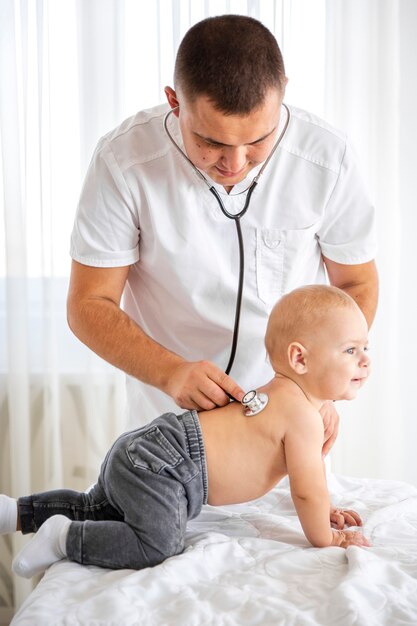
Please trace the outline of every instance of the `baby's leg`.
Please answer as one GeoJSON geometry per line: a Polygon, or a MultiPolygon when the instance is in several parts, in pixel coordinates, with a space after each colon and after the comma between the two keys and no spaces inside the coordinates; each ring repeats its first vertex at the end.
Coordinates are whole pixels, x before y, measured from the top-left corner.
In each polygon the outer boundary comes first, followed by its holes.
{"type": "Polygon", "coordinates": [[[18,504],[22,533],[36,532],[35,537],[22,549],[13,562],[13,571],[18,575],[29,578],[43,571],[53,563],[67,556],[67,538],[72,520],[122,520],[122,516],[110,505],[100,484],[96,484],[88,493],[65,490],[57,490],[35,494],[19,499],[18,504]]]}
{"type": "MultiPolygon", "coordinates": [[[[71,560],[86,565],[94,565],[114,569],[141,569],[158,564],[174,554],[155,548],[152,528],[140,533],[121,521],[98,521],[72,522],[66,516],[56,515],[47,520],[29,543],[22,549],[13,562],[13,570],[17,575],[29,578],[44,571],[55,562],[67,557],[71,560]],[[151,546],[146,542],[151,540],[151,546]]],[[[167,525],[162,543],[170,542],[168,537],[172,534],[177,544],[178,551],[182,551],[183,543],[178,543],[178,528],[175,523],[167,525]]],[[[186,521],[186,511],[183,511],[182,518],[186,521]]],[[[185,536],[185,525],[182,529],[182,535],[185,536]]]]}
{"type": "Polygon", "coordinates": [[[171,556],[183,550],[183,542],[179,537],[185,537],[185,526],[179,530],[173,519],[172,523],[168,523],[165,528],[164,536],[161,540],[161,546],[157,545],[152,527],[140,529],[135,528],[124,522],[107,521],[97,522],[72,522],[69,530],[66,544],[67,554],[69,559],[85,565],[94,565],[114,569],[133,569],[137,570],[156,565],[171,556]],[[175,541],[175,548],[171,547],[175,541]],[[167,543],[171,545],[166,549],[167,543]],[[171,543],[168,538],[172,537],[171,543]]]}
{"type": "Polygon", "coordinates": [[[39,493],[17,499],[18,509],[22,534],[37,532],[47,519],[56,515],[64,516],[72,520],[120,520],[124,518],[114,509],[108,501],[105,493],[100,484],[97,484],[87,493],[64,489],[56,490],[39,493]]]}
{"type": "Polygon", "coordinates": [[[49,492],[30,497],[22,505],[22,524],[27,525],[26,516],[39,529],[35,536],[20,552],[13,563],[13,569],[16,574],[29,578],[43,571],[53,563],[65,557],[85,565],[94,565],[114,569],[140,569],[158,564],[168,557],[181,552],[183,548],[187,519],[187,499],[182,485],[175,480],[166,478],[162,481],[150,474],[145,482],[149,488],[141,490],[136,479],[128,490],[129,475],[125,475],[123,489],[120,485],[118,491],[123,505],[125,521],[107,502],[100,502],[95,488],[96,500],[90,503],[89,494],[77,494],[73,492],[49,492]],[[48,519],[52,511],[58,511],[63,505],[67,506],[71,500],[71,509],[63,508],[67,515],[55,514],[48,519]],[[107,521],[103,515],[106,510],[111,513],[107,521]],[[75,518],[85,521],[70,521],[75,518]],[[47,512],[42,511],[46,506],[47,512]],[[69,520],[69,511],[72,516],[69,520]]]}

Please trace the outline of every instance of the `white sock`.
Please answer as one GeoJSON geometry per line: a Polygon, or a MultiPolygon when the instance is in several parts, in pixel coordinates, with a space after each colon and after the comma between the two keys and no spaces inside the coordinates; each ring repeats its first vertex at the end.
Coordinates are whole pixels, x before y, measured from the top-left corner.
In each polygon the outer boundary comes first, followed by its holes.
{"type": "Polygon", "coordinates": [[[16,532],[17,520],[17,500],[6,495],[0,494],[0,535],[3,534],[16,532]]]}
{"type": "Polygon", "coordinates": [[[14,573],[25,578],[30,578],[35,575],[44,571],[55,562],[66,557],[66,540],[71,520],[62,515],[55,515],[46,520],[34,536],[30,542],[26,544],[13,561],[12,566],[14,573]]]}

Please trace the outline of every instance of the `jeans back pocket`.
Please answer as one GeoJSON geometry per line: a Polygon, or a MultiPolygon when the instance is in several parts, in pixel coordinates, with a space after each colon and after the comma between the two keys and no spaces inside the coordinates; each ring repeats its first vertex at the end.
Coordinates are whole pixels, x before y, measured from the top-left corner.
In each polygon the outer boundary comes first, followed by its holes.
{"type": "Polygon", "coordinates": [[[127,448],[127,454],[133,466],[145,469],[157,474],[161,473],[164,469],[177,467],[184,459],[168,440],[157,426],[153,426],[131,440],[127,448]]]}
{"type": "Polygon", "coordinates": [[[134,467],[146,470],[158,475],[163,474],[179,481],[184,484],[192,480],[199,472],[198,466],[184,452],[184,456],[174,447],[158,426],[150,426],[147,430],[143,431],[131,440],[128,445],[126,451],[128,458],[134,467]]]}

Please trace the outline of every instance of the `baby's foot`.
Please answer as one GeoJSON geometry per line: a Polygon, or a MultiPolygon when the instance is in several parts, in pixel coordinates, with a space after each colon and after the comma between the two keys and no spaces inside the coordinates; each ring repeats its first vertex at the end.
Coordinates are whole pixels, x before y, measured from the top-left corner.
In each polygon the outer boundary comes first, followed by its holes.
{"type": "Polygon", "coordinates": [[[17,501],[14,499],[6,495],[0,494],[0,535],[10,533],[16,532],[17,526],[17,501]]]}
{"type": "Polygon", "coordinates": [[[66,557],[66,539],[71,520],[62,515],[55,515],[46,520],[34,536],[30,542],[26,544],[13,561],[12,568],[14,573],[25,578],[30,578],[35,575],[44,571],[55,562],[66,557]]]}

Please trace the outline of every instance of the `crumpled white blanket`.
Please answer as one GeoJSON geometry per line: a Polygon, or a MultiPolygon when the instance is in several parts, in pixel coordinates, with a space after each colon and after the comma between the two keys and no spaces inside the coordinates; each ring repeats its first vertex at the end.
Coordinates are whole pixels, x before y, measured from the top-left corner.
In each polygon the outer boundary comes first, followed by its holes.
{"type": "Polygon", "coordinates": [[[200,516],[189,524],[186,549],[183,554],[169,559],[159,566],[140,571],[124,570],[114,571],[62,561],[51,567],[13,619],[11,626],[235,626],[400,626],[417,624],[417,488],[405,483],[390,481],[328,476],[333,505],[358,510],[364,521],[363,533],[371,540],[372,548],[312,548],[304,537],[285,481],[263,498],[247,504],[222,507],[205,507],[200,516]]]}

